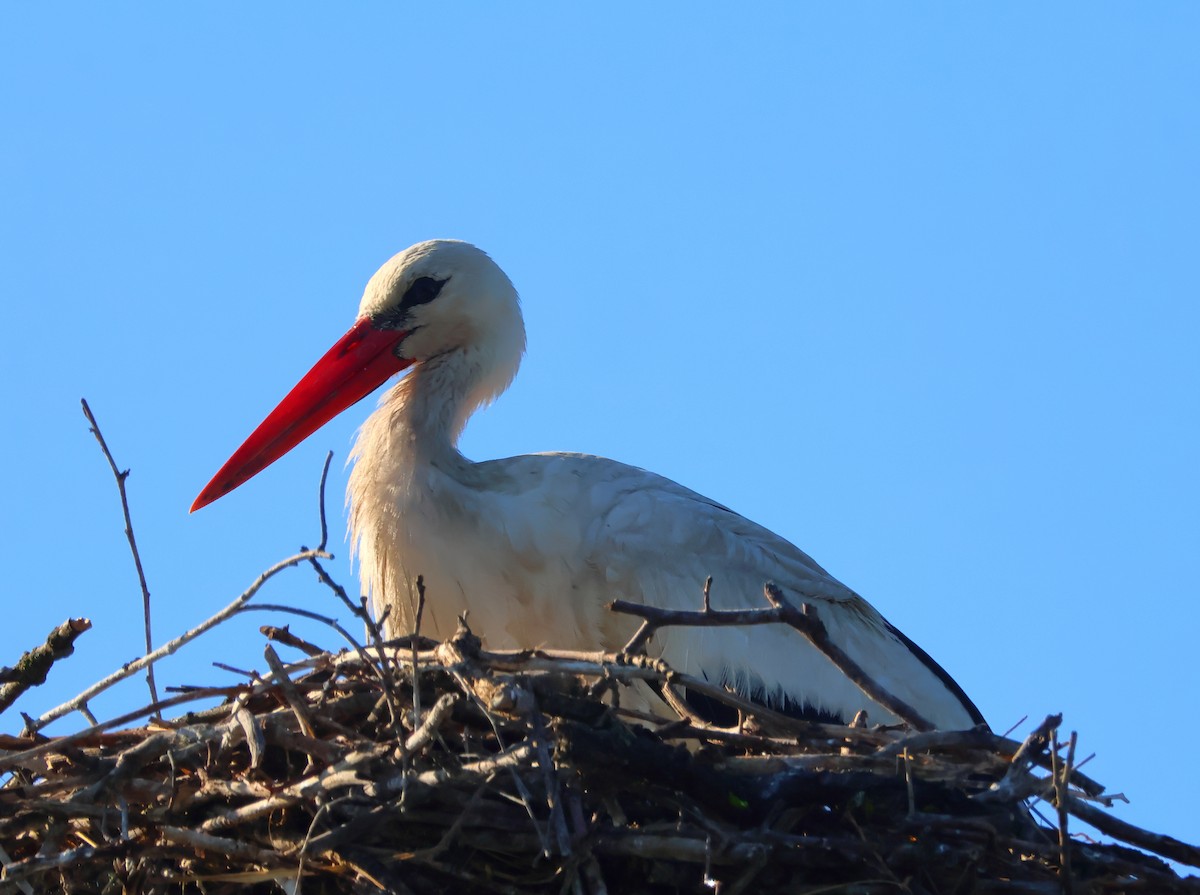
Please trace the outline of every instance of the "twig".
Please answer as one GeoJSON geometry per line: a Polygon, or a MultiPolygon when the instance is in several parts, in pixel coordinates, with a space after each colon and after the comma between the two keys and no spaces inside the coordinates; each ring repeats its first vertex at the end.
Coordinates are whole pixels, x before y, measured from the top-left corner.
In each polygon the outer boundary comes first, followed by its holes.
{"type": "Polygon", "coordinates": [[[46,712],[33,722],[33,730],[38,730],[55,720],[80,708],[96,695],[161,659],[176,652],[183,646],[237,613],[261,588],[266,582],[280,572],[314,557],[329,557],[324,551],[314,550],[301,552],[278,563],[261,574],[242,594],[221,610],[187,632],[139,659],[132,662],[97,682],[72,699],[46,712]]]}
{"type": "Polygon", "coordinates": [[[457,694],[445,693],[436,702],[424,720],[405,741],[404,747],[407,754],[411,755],[420,751],[431,743],[442,725],[459,701],[457,694]]]}
{"type": "MultiPolygon", "coordinates": [[[[1073,768],[1078,733],[1072,731],[1065,761],[1062,768],[1062,773],[1056,779],[1056,801],[1059,805],[1059,830],[1062,868],[1065,876],[1064,895],[1073,895],[1074,889],[1072,879],[1070,844],[1068,825],[1068,809],[1064,798],[1069,792],[1070,779],[1073,768]]],[[[1057,755],[1057,742],[1053,753],[1057,755]]]]}
{"type": "Polygon", "coordinates": [[[264,657],[272,672],[273,679],[278,682],[288,704],[292,708],[303,734],[310,737],[315,737],[313,722],[306,702],[289,676],[287,670],[275,651],[268,642],[264,649],[264,657]]]}
{"type": "Polygon", "coordinates": [[[243,613],[256,612],[266,612],[290,614],[322,623],[334,630],[359,654],[360,661],[367,667],[371,664],[369,657],[365,654],[365,647],[357,641],[351,633],[347,630],[335,619],[313,611],[291,606],[284,604],[269,604],[261,603],[242,607],[239,612],[243,613]]]}
{"type": "MultiPolygon", "coordinates": [[[[82,410],[90,425],[90,430],[98,442],[115,478],[121,501],[125,525],[125,532],[130,546],[138,577],[143,599],[145,646],[147,654],[153,650],[153,642],[151,628],[151,601],[147,583],[134,534],[127,497],[125,482],[130,473],[129,469],[120,471],[109,449],[86,399],[81,399],[82,410]]],[[[146,678],[152,702],[158,702],[153,665],[149,663],[146,667],[146,678]]]]}
{"type": "MultiPolygon", "coordinates": [[[[215,697],[228,697],[241,691],[243,687],[213,687],[193,689],[184,694],[149,705],[73,733],[45,741],[22,751],[0,755],[0,771],[21,766],[43,755],[60,751],[77,743],[87,741],[99,734],[118,728],[167,709],[215,697]]],[[[38,724],[41,719],[28,718],[27,727],[38,724]]],[[[69,708],[62,715],[74,709],[69,708]]]]}
{"type": "Polygon", "coordinates": [[[334,452],[330,449],[327,454],[324,462],[319,484],[319,514],[321,534],[318,550],[325,550],[327,545],[328,531],[325,509],[325,490],[328,472],[334,452]]]}
{"type": "Polygon", "coordinates": [[[447,849],[461,830],[471,810],[477,805],[488,788],[493,782],[495,775],[490,773],[476,788],[458,816],[434,846],[414,853],[412,857],[418,860],[431,862],[447,849]]]}
{"type": "Polygon", "coordinates": [[[174,826],[164,825],[159,828],[163,836],[168,840],[206,851],[214,851],[232,858],[249,861],[267,866],[274,866],[281,863],[282,857],[278,852],[257,847],[249,843],[233,840],[192,829],[186,829],[174,826]]]}
{"type": "Polygon", "coordinates": [[[63,622],[48,634],[44,643],[23,654],[13,668],[0,669],[0,713],[7,709],[28,689],[44,683],[50,669],[56,660],[67,657],[73,653],[75,639],[92,627],[90,620],[83,618],[74,618],[63,622]]]}
{"type": "Polygon", "coordinates": [[[764,585],[764,593],[773,606],[782,612],[787,623],[801,633],[869,698],[918,731],[934,730],[935,725],[927,719],[913,706],[896,696],[876,681],[854,660],[829,637],[826,627],[810,604],[804,604],[798,609],[788,604],[779,588],[770,581],[764,585]]]}
{"type": "Polygon", "coordinates": [[[289,626],[280,627],[271,625],[262,625],[259,630],[266,638],[300,650],[310,657],[320,656],[326,651],[290,632],[289,626]]]}
{"type": "Polygon", "coordinates": [[[415,672],[417,665],[418,645],[420,641],[420,633],[426,596],[423,575],[417,575],[416,586],[418,594],[418,602],[415,617],[411,651],[412,655],[414,674],[412,683],[413,691],[413,704],[414,726],[421,724],[421,701],[419,679],[415,672]]]}
{"type": "MultiPolygon", "coordinates": [[[[787,602],[779,588],[772,581],[764,584],[764,593],[772,605],[771,609],[689,611],[685,610],[669,610],[617,600],[609,604],[610,609],[643,618],[657,627],[673,625],[708,626],[769,624],[785,623],[803,635],[870,699],[916,730],[925,731],[934,729],[934,725],[915,708],[883,687],[829,637],[826,627],[810,604],[804,604],[798,609],[787,602]]],[[[644,635],[640,629],[634,640],[644,635]]]]}
{"type": "Polygon", "coordinates": [[[1029,769],[1045,752],[1050,742],[1051,734],[1062,722],[1062,714],[1048,715],[1026,738],[1015,751],[1003,778],[991,785],[989,789],[975,797],[982,802],[991,802],[1012,801],[1016,792],[1021,792],[1023,797],[1036,790],[1030,788],[1029,777],[1029,769]]]}
{"type": "Polygon", "coordinates": [[[1200,867],[1200,847],[1186,843],[1169,836],[1153,833],[1118,819],[1074,795],[1067,794],[1067,803],[1071,814],[1096,828],[1100,832],[1167,858],[1192,867],[1200,867]]]}
{"type": "MultiPolygon", "coordinates": [[[[375,620],[367,609],[365,598],[358,604],[351,600],[343,587],[332,578],[321,563],[315,557],[309,560],[322,583],[327,586],[350,611],[363,622],[367,635],[379,658],[379,676],[384,686],[384,695],[389,711],[393,727],[399,728],[400,715],[392,688],[393,673],[382,645],[385,639],[381,629],[381,620],[375,620]]],[[[322,471],[319,487],[319,517],[322,551],[327,540],[328,529],[325,504],[325,488],[332,454],[331,450],[327,455],[322,471]]],[[[333,558],[327,554],[321,554],[329,558],[333,558]]],[[[355,642],[357,650],[361,648],[355,642]]]]}

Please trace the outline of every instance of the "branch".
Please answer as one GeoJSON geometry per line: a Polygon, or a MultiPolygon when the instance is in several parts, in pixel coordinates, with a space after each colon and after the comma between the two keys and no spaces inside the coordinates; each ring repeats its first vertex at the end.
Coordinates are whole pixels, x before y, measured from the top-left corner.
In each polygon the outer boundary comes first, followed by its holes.
{"type": "MultiPolygon", "coordinates": [[[[81,399],[83,412],[90,425],[90,430],[98,442],[115,478],[121,501],[125,524],[125,531],[131,550],[139,580],[143,599],[145,646],[146,652],[150,653],[153,649],[151,627],[150,595],[133,530],[126,492],[125,481],[131,470],[120,471],[109,449],[86,399],[81,399]]],[[[152,664],[146,667],[147,682],[152,702],[158,701],[152,664]]]]}
{"type": "Polygon", "coordinates": [[[51,722],[85,706],[91,698],[166,656],[173,654],[184,645],[237,613],[259,590],[268,580],[283,570],[315,557],[329,557],[323,551],[311,550],[299,553],[278,563],[260,575],[246,591],[217,613],[179,637],[141,658],[130,663],[96,683],[72,699],[45,713],[29,725],[31,731],[39,730],[51,722]]]}
{"type": "Polygon", "coordinates": [[[1069,793],[1065,798],[1070,813],[1109,836],[1193,867],[1200,867],[1200,847],[1188,844],[1167,835],[1156,834],[1116,818],[1093,805],[1069,793]]]}
{"type": "Polygon", "coordinates": [[[325,459],[319,483],[319,513],[321,536],[318,549],[325,550],[327,546],[328,531],[325,508],[325,490],[328,472],[333,455],[333,451],[329,450],[325,459]]]}
{"type": "Polygon", "coordinates": [[[829,637],[826,627],[810,604],[805,603],[798,609],[788,604],[777,586],[769,582],[764,585],[764,593],[773,606],[784,614],[784,620],[792,627],[801,633],[860,689],[864,694],[918,731],[932,731],[935,726],[914,707],[893,694],[868,675],[865,670],[829,637]]]}
{"type": "MultiPolygon", "coordinates": [[[[400,717],[392,685],[392,674],[382,647],[384,640],[382,629],[383,618],[375,620],[367,608],[365,596],[357,605],[350,599],[344,588],[332,578],[316,557],[309,560],[319,578],[350,611],[363,622],[370,641],[380,660],[380,679],[384,686],[384,695],[393,723],[398,724],[400,717]]],[[[325,503],[325,492],[327,477],[333,452],[329,451],[324,462],[319,485],[319,518],[321,533],[319,550],[324,551],[327,543],[328,530],[325,503]]],[[[356,650],[363,650],[360,645],[338,628],[354,645],[356,650]]],[[[331,559],[330,554],[321,554],[331,559]]],[[[308,549],[302,544],[301,550],[308,549]]]]}
{"type": "Polygon", "coordinates": [[[914,729],[920,731],[934,730],[934,725],[915,708],[889,691],[877,682],[853,659],[832,640],[812,605],[805,603],[798,609],[786,602],[780,589],[769,581],[764,586],[764,592],[773,608],[741,610],[669,610],[617,600],[607,604],[611,610],[640,617],[651,626],[643,625],[635,639],[643,643],[658,626],[722,626],[731,625],[786,624],[802,634],[871,700],[886,709],[914,729]]]}
{"type": "Polygon", "coordinates": [[[29,688],[44,683],[50,669],[56,660],[73,654],[75,639],[93,626],[87,618],[76,618],[65,621],[50,632],[42,645],[24,653],[13,668],[0,668],[0,713],[7,709],[29,688]]]}

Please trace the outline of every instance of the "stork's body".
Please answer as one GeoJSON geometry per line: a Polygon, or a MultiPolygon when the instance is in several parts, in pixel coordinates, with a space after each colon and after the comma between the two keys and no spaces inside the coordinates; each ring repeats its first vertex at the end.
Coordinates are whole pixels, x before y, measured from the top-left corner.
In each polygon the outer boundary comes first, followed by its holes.
{"type": "MultiPolygon", "coordinates": [[[[482,252],[464,243],[436,241],[415,246],[386,263],[367,285],[357,324],[278,407],[197,499],[197,508],[235,487],[399,369],[413,367],[384,397],[359,434],[348,492],[352,530],[364,581],[378,613],[389,606],[392,631],[409,631],[416,602],[416,578],[423,575],[427,593],[423,631],[446,637],[463,609],[491,647],[619,648],[632,634],[632,621],[604,608],[615,597],[667,608],[697,608],[705,578],[711,575],[713,608],[761,608],[764,581],[774,581],[791,601],[812,603],[836,642],[878,682],[941,728],[966,728],[983,721],[978,711],[943,670],[864,601],[786,540],[670,480],[612,460],[579,454],[539,454],[475,463],[460,454],[455,442],[471,413],[505,389],[516,372],[525,343],[517,295],[504,273],[482,252]]],[[[670,628],[657,633],[655,647],[674,668],[724,683],[769,703],[806,705],[848,720],[861,708],[875,721],[894,721],[797,633],[783,626],[670,628]]]]}

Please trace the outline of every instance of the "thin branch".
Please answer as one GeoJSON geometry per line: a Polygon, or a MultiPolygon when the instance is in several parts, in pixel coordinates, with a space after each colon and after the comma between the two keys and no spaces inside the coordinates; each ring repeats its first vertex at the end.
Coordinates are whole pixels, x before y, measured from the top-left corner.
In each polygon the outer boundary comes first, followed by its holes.
{"type": "Polygon", "coordinates": [[[302,733],[310,738],[315,736],[314,725],[305,700],[290,677],[283,663],[269,643],[264,647],[264,657],[271,670],[273,679],[278,682],[286,700],[296,717],[302,733]]]}
{"type": "Polygon", "coordinates": [[[310,657],[322,655],[325,651],[321,648],[292,633],[288,626],[281,627],[270,625],[263,625],[259,630],[266,638],[300,650],[310,657]]]}
{"type": "Polygon", "coordinates": [[[329,450],[325,459],[320,479],[319,488],[319,512],[321,535],[318,550],[325,550],[327,545],[328,531],[325,508],[325,490],[328,473],[333,455],[333,451],[329,450]]]}
{"type": "MultiPolygon", "coordinates": [[[[109,449],[86,399],[81,399],[82,410],[90,425],[90,430],[98,442],[115,478],[119,492],[125,524],[125,531],[137,572],[143,600],[145,647],[146,653],[153,651],[153,641],[151,627],[151,599],[133,529],[126,491],[125,482],[130,473],[129,469],[120,471],[109,449]]],[[[153,665],[146,665],[146,677],[152,703],[158,701],[153,665]]]]}
{"type": "Polygon", "coordinates": [[[334,630],[358,653],[360,661],[367,667],[370,663],[370,659],[365,653],[365,649],[336,619],[308,610],[283,604],[260,604],[242,606],[238,611],[242,613],[255,612],[275,612],[294,615],[322,623],[334,630]]]}
{"type": "MultiPolygon", "coordinates": [[[[166,699],[72,733],[47,740],[20,752],[0,754],[0,771],[21,766],[45,754],[61,752],[68,747],[90,739],[99,734],[118,728],[167,709],[215,697],[227,698],[245,689],[244,685],[235,687],[196,688],[175,697],[166,699]]],[[[26,726],[32,729],[40,720],[29,718],[26,726]]],[[[68,709],[61,714],[67,713],[73,709],[68,709]]]]}
{"type": "Polygon", "coordinates": [[[394,724],[401,717],[392,690],[391,674],[384,664],[384,653],[381,646],[377,649],[380,659],[379,664],[372,662],[366,651],[366,647],[356,641],[352,635],[334,619],[312,611],[280,604],[256,604],[258,605],[240,607],[240,612],[263,611],[277,612],[295,615],[323,623],[337,632],[351,645],[363,667],[376,676],[381,684],[384,699],[394,724]]]}
{"type": "Polygon", "coordinates": [[[1057,730],[1052,732],[1051,756],[1054,765],[1052,769],[1054,800],[1058,813],[1058,840],[1060,856],[1060,875],[1063,887],[1063,895],[1074,895],[1073,876],[1071,868],[1071,852],[1068,825],[1069,809],[1067,803],[1070,775],[1073,768],[1077,735],[1072,731],[1065,761],[1060,758],[1057,730]]]}
{"type": "Polygon", "coordinates": [[[1073,795],[1067,794],[1067,803],[1070,813],[1107,835],[1191,867],[1200,867],[1200,847],[1186,843],[1166,835],[1153,833],[1116,818],[1097,807],[1073,795]]]}
{"type": "Polygon", "coordinates": [[[415,672],[417,665],[418,645],[420,641],[420,633],[426,596],[423,575],[418,575],[416,582],[418,598],[412,642],[412,658],[414,671],[413,682],[413,704],[414,726],[421,725],[421,701],[419,681],[415,672]]]}
{"type": "MultiPolygon", "coordinates": [[[[398,725],[400,720],[396,699],[392,689],[393,674],[382,646],[385,639],[381,629],[382,619],[375,620],[367,609],[365,598],[357,605],[351,600],[343,587],[332,578],[321,563],[315,558],[311,558],[310,563],[318,575],[319,580],[328,587],[349,610],[363,622],[369,639],[379,658],[380,679],[384,686],[384,696],[394,725],[398,725]]],[[[321,531],[321,551],[325,548],[328,530],[325,503],[325,488],[331,459],[333,455],[331,450],[327,455],[322,471],[319,487],[319,519],[321,531]]],[[[357,649],[363,648],[351,639],[357,649]]],[[[326,553],[327,558],[333,558],[326,553]]]]}
{"type": "Polygon", "coordinates": [[[96,695],[165,657],[174,653],[186,644],[237,613],[261,588],[266,582],[280,572],[314,557],[329,557],[324,551],[313,550],[299,553],[280,562],[264,572],[240,595],[224,608],[187,632],[141,658],[130,663],[97,682],[72,699],[48,711],[33,722],[32,730],[39,730],[51,722],[83,706],[96,695]]]}
{"type": "MultiPolygon", "coordinates": [[[[669,610],[617,600],[608,605],[611,610],[637,616],[650,623],[654,628],[673,625],[706,626],[773,624],[782,623],[788,625],[803,635],[870,699],[918,731],[932,730],[935,726],[915,708],[883,687],[829,637],[827,629],[810,604],[804,604],[798,609],[787,602],[779,588],[771,582],[764,584],[764,592],[773,608],[741,610],[669,610]]],[[[632,642],[646,640],[654,631],[643,625],[632,642]]]]}
{"type": "Polygon", "coordinates": [[[404,744],[405,752],[410,756],[431,744],[438,731],[460,700],[458,694],[444,693],[433,706],[424,721],[407,739],[404,744]]]}
{"type": "Polygon", "coordinates": [[[918,731],[934,730],[935,725],[909,703],[899,698],[880,684],[830,638],[827,629],[811,604],[803,604],[798,610],[787,602],[779,588],[769,581],[764,587],[764,593],[773,606],[783,612],[786,623],[801,633],[869,698],[918,731]]]}

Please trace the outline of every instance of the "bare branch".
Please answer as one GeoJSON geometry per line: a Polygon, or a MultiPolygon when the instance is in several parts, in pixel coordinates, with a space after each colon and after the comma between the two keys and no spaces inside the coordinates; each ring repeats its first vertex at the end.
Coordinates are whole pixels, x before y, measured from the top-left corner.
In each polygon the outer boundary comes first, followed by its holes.
{"type": "Polygon", "coordinates": [[[172,654],[207,631],[236,614],[249,600],[253,598],[265,583],[281,571],[316,557],[329,557],[324,551],[312,550],[299,553],[276,564],[261,574],[242,594],[221,610],[184,634],[137,660],[130,663],[97,682],[75,697],[41,715],[33,724],[33,730],[38,730],[51,722],[84,706],[96,695],[165,657],[172,654]]]}
{"type": "MultiPolygon", "coordinates": [[[[115,478],[121,502],[125,525],[125,533],[130,546],[140,585],[143,601],[145,648],[147,654],[153,650],[153,641],[151,627],[151,603],[149,591],[133,529],[126,491],[125,482],[130,473],[129,469],[120,471],[109,449],[86,399],[81,399],[82,410],[90,425],[90,430],[98,442],[115,478]]],[[[146,667],[146,679],[152,703],[158,701],[153,665],[149,663],[146,667]]]]}
{"type": "MultiPolygon", "coordinates": [[[[741,610],[669,610],[618,600],[608,604],[611,610],[640,617],[651,625],[649,629],[644,624],[629,643],[640,645],[659,627],[678,625],[695,626],[726,626],[731,625],[786,624],[802,634],[869,698],[918,731],[932,730],[935,726],[913,706],[893,694],[867,674],[865,670],[829,637],[826,627],[810,604],[804,604],[798,609],[787,603],[779,587],[767,581],[763,590],[773,608],[741,610]]],[[[707,587],[704,601],[707,605],[707,587]]]]}
{"type": "Polygon", "coordinates": [[[1074,795],[1068,795],[1067,802],[1070,813],[1107,835],[1192,867],[1200,867],[1200,847],[1183,842],[1170,836],[1153,833],[1121,820],[1074,795]]]}
{"type": "Polygon", "coordinates": [[[801,633],[869,698],[918,731],[934,730],[934,725],[913,706],[896,696],[880,684],[830,638],[826,628],[811,604],[803,604],[798,610],[787,602],[780,589],[770,581],[763,587],[766,597],[776,609],[780,610],[788,624],[801,633]]]}
{"type": "Polygon", "coordinates": [[[309,656],[318,656],[325,652],[321,648],[291,633],[288,626],[281,627],[270,625],[263,625],[259,630],[266,638],[300,650],[309,656]]]}
{"type": "Polygon", "coordinates": [[[319,483],[319,515],[321,535],[318,550],[326,550],[328,534],[325,506],[325,490],[328,473],[333,455],[333,451],[329,450],[326,455],[319,483]]]}
{"type": "Polygon", "coordinates": [[[90,620],[83,618],[74,618],[63,622],[48,634],[44,643],[22,655],[13,668],[0,668],[0,713],[6,710],[28,689],[44,683],[50,669],[56,660],[67,657],[73,653],[75,639],[92,627],[90,620]]]}

